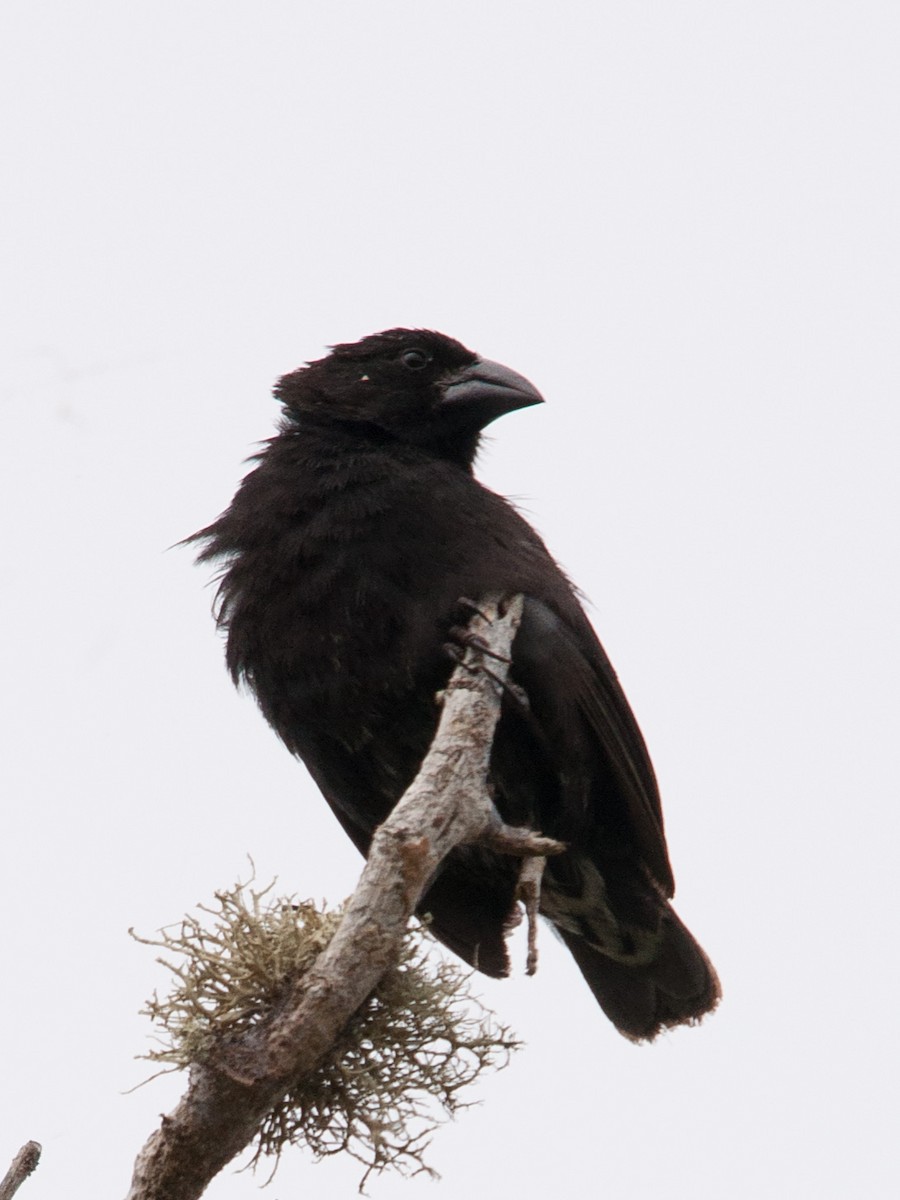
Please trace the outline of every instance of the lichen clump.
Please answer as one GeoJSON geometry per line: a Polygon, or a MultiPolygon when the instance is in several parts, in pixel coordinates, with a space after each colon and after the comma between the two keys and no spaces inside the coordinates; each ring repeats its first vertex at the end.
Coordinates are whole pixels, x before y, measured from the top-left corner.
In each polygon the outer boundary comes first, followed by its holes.
{"type": "MultiPolygon", "coordinates": [[[[468,993],[469,974],[449,962],[429,962],[426,941],[418,928],[406,935],[400,958],[341,1033],[330,1055],[316,1070],[296,1082],[263,1120],[255,1139],[253,1164],[270,1157],[275,1163],[287,1144],[306,1145],[317,1159],[345,1151],[366,1165],[361,1188],[371,1172],[393,1167],[405,1173],[432,1172],[422,1159],[436,1125],[466,1104],[460,1093],[486,1070],[504,1067],[519,1042],[468,993]]],[[[137,939],[165,951],[160,960],[174,975],[172,990],[161,999],[156,993],[143,1010],[158,1027],[158,1045],[144,1056],[173,1070],[213,1061],[219,1048],[264,1023],[284,1001],[290,987],[306,973],[335,932],[343,914],[290,898],[270,899],[273,884],[260,891],[240,883],[230,890],[216,893],[214,906],[198,905],[200,913],[162,931],[157,939],[137,939]]]]}

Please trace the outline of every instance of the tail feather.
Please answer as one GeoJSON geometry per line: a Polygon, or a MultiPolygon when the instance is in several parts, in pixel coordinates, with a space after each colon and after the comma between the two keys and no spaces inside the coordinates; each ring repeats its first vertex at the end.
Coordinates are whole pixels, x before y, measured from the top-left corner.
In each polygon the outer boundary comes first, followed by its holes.
{"type": "Polygon", "coordinates": [[[721,996],[719,980],[707,956],[668,904],[662,917],[657,953],[650,962],[631,964],[611,958],[571,931],[557,927],[557,931],[568,948],[602,1009],[623,1035],[633,1041],[651,1040],[666,1028],[695,1023],[715,1008],[721,996]]]}

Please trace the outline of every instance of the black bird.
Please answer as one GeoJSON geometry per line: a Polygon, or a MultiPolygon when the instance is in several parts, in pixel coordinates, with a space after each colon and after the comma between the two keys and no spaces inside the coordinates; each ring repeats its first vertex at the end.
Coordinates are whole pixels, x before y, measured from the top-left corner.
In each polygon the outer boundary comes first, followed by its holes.
{"type": "MultiPolygon", "coordinates": [[[[245,681],[287,748],[303,760],[345,830],[364,855],[372,835],[412,780],[433,738],[439,713],[436,698],[453,666],[446,650],[449,629],[469,620],[459,601],[494,592],[525,595],[523,622],[513,644],[511,679],[526,693],[528,705],[506,700],[491,755],[491,781],[502,818],[564,841],[570,849],[546,864],[541,908],[569,949],[604,1011],[626,1038],[652,1039],[662,1028],[695,1021],[715,1006],[721,992],[711,963],[667,902],[674,890],[657,785],[645,744],[612,668],[568,580],[532,529],[510,504],[475,481],[472,467],[482,431],[495,418],[543,399],[527,379],[434,331],[395,329],[332,348],[331,354],[283,377],[274,389],[284,416],[223,515],[192,538],[205,544],[198,561],[222,561],[217,620],[227,632],[227,663],[235,682],[245,681]]],[[[453,852],[421,902],[434,934],[459,956],[488,975],[503,976],[510,970],[504,936],[516,919],[517,862],[475,847],[453,852]]]]}

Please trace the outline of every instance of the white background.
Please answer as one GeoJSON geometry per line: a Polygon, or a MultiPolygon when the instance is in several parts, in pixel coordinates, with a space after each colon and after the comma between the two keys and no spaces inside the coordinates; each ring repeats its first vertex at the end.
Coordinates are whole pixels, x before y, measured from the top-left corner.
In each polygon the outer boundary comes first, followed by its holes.
{"type": "MultiPolygon", "coordinates": [[[[30,1199],[124,1195],[135,1152],[182,1090],[177,1078],[123,1096],[143,1075],[149,1027],[136,1010],[165,976],[126,928],[150,933],[247,872],[246,853],[286,891],[338,900],[352,888],[360,863],[305,774],[225,676],[204,581],[187,550],[166,548],[213,518],[228,502],[248,451],[273,428],[272,380],[335,343],[399,324],[436,327],[531,377],[549,403],[499,422],[479,467],[482,480],[519,500],[582,589],[649,741],[662,784],[681,912],[720,968],[726,999],[709,1022],[637,1049],[618,1037],[549,933],[539,974],[479,989],[528,1044],[511,1067],[479,1087],[480,1105],[437,1134],[431,1159],[444,1181],[376,1179],[374,1197],[599,1195],[609,1200],[896,1196],[897,817],[898,215],[898,6],[892,2],[496,2],[4,2],[0,32],[3,172],[0,437],[3,681],[0,1171],[27,1137],[44,1143],[44,1161],[20,1194],[30,1199]]],[[[352,1162],[316,1165],[291,1152],[268,1196],[350,1196],[360,1173],[352,1162]]],[[[227,1170],[207,1192],[215,1200],[254,1196],[258,1180],[227,1170]]]]}

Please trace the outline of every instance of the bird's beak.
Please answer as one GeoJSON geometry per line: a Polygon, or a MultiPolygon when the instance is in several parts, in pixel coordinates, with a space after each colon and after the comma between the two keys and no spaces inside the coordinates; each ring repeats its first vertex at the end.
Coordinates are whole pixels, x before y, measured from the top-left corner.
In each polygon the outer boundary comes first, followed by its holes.
{"type": "Polygon", "coordinates": [[[529,380],[512,370],[491,360],[478,359],[471,365],[447,375],[442,383],[441,409],[448,413],[455,410],[460,416],[464,411],[468,419],[476,418],[481,428],[505,413],[542,403],[543,397],[529,380]]]}

